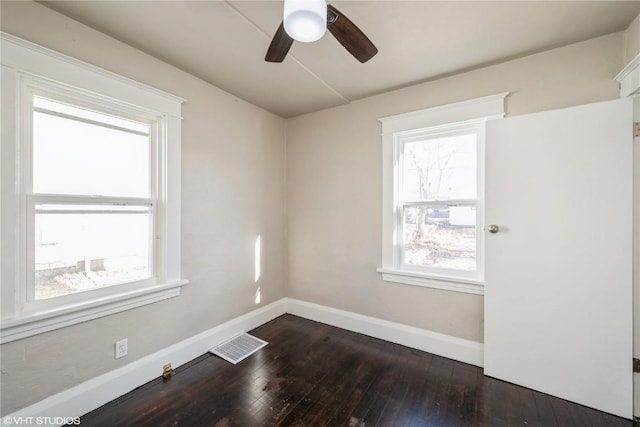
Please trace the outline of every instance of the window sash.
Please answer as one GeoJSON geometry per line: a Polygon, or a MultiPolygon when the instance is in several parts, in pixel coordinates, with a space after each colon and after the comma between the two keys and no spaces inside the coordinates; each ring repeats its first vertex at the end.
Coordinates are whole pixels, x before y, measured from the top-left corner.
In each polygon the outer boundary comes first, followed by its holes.
{"type": "Polygon", "coordinates": [[[413,272],[453,280],[457,278],[463,280],[483,280],[484,272],[484,241],[482,231],[484,220],[483,204],[484,190],[484,119],[470,121],[399,132],[393,133],[393,198],[394,202],[393,215],[394,241],[393,262],[393,268],[400,271],[413,272]],[[432,200],[402,200],[403,188],[404,147],[406,143],[471,134],[476,134],[476,198],[466,199],[432,200]],[[476,210],[476,270],[466,270],[409,264],[405,262],[404,227],[404,210],[410,207],[446,207],[449,206],[473,206],[476,210]]]}
{"type": "MultiPolygon", "coordinates": [[[[132,199],[108,197],[96,197],[57,195],[29,195],[27,199],[25,245],[26,252],[25,265],[25,285],[22,289],[21,296],[21,311],[37,311],[58,306],[76,303],[88,299],[99,298],[113,293],[115,288],[119,292],[131,290],[141,287],[159,283],[161,274],[159,251],[157,243],[159,239],[156,203],[154,199],[132,199]],[[128,212],[125,208],[146,208],[150,217],[148,249],[150,277],[142,280],[124,282],[89,290],[65,294],[51,298],[38,300],[35,299],[36,286],[35,275],[35,226],[36,206],[44,204],[57,205],[77,205],[94,206],[99,209],[84,210],[67,210],[63,209],[47,210],[46,213],[65,214],[122,214],[128,212]]],[[[143,213],[143,211],[137,210],[136,212],[143,213]]]]}
{"type": "Polygon", "coordinates": [[[163,218],[160,204],[159,195],[163,193],[163,184],[158,178],[163,154],[159,147],[164,131],[163,118],[142,111],[127,105],[121,105],[105,98],[96,98],[92,95],[46,82],[26,80],[22,89],[22,143],[19,147],[18,155],[21,160],[21,203],[20,250],[25,255],[20,262],[16,291],[17,301],[16,312],[28,314],[98,299],[117,293],[124,293],[160,283],[165,279],[165,268],[161,242],[162,242],[163,218]],[[35,111],[34,100],[36,96],[132,121],[149,124],[149,174],[149,197],[130,197],[58,194],[33,193],[33,116],[35,111]],[[71,204],[102,206],[108,211],[110,206],[148,207],[150,211],[149,256],[151,278],[67,294],[52,298],[35,300],[35,207],[39,204],[73,205],[71,204]]]}
{"type": "Polygon", "coordinates": [[[117,129],[128,133],[149,136],[149,197],[157,199],[163,189],[158,179],[161,160],[164,153],[160,152],[160,141],[165,137],[164,118],[138,109],[128,105],[122,105],[113,101],[102,98],[96,99],[91,95],[68,88],[42,82],[27,80],[23,85],[22,92],[24,97],[22,114],[23,120],[21,139],[27,143],[21,144],[19,156],[22,160],[22,174],[21,179],[22,189],[25,194],[33,194],[33,164],[34,154],[33,127],[34,113],[42,109],[34,107],[34,97],[44,98],[56,102],[119,118],[129,122],[143,123],[149,125],[149,133],[144,133],[104,123],[94,122],[81,117],[72,117],[73,120],[107,128],[117,129]]]}
{"type": "MultiPolygon", "coordinates": [[[[397,139],[397,144],[399,148],[397,154],[397,173],[395,174],[397,182],[396,186],[397,196],[397,200],[410,201],[404,199],[405,196],[404,181],[406,157],[405,153],[407,144],[418,143],[429,143],[435,140],[460,136],[475,135],[476,145],[476,184],[475,193],[473,196],[477,198],[480,193],[480,188],[478,168],[477,159],[479,155],[478,151],[481,146],[480,141],[482,128],[475,124],[467,126],[454,125],[451,129],[425,129],[400,135],[397,139]]],[[[436,202],[445,200],[433,199],[416,200],[416,202],[425,201],[436,202]]],[[[455,199],[445,199],[449,201],[455,199]]]]}
{"type": "Polygon", "coordinates": [[[482,274],[482,244],[480,223],[482,216],[480,201],[476,199],[472,200],[461,200],[463,199],[444,202],[437,201],[403,202],[398,205],[396,217],[396,235],[397,267],[401,270],[427,274],[432,273],[438,275],[471,279],[477,279],[482,274]],[[476,213],[475,220],[475,270],[466,270],[415,264],[406,263],[405,242],[405,230],[404,225],[405,211],[409,208],[442,208],[461,207],[463,206],[473,207],[476,213]]]}

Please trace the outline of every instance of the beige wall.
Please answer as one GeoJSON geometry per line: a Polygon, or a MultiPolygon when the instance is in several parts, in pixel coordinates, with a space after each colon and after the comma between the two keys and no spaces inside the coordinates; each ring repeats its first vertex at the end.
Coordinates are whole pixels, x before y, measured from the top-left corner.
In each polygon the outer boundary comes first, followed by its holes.
{"type": "Polygon", "coordinates": [[[13,3],[2,1],[2,30],[185,98],[182,145],[182,273],[190,281],[180,297],[10,343],[1,346],[2,415],[7,414],[88,379],[133,361],[254,309],[255,286],[253,277],[254,243],[257,235],[261,235],[263,244],[262,299],[264,305],[284,296],[286,246],[285,237],[285,216],[284,157],[285,120],[234,97],[194,77],[35,3],[13,3]],[[113,342],[124,337],[129,338],[129,356],[115,361],[113,355],[113,342]]]}
{"type": "Polygon", "coordinates": [[[482,96],[508,91],[507,108],[509,116],[617,98],[618,88],[613,78],[622,67],[623,32],[610,35],[451,77],[410,87],[323,111],[289,119],[287,135],[288,262],[287,294],[292,297],[476,341],[483,341],[483,297],[475,295],[383,282],[375,269],[381,265],[381,143],[379,118],[482,96]]]}
{"type": "Polygon", "coordinates": [[[640,14],[635,19],[630,25],[625,32],[624,39],[624,56],[623,60],[625,65],[634,59],[640,52],[640,14]]]}

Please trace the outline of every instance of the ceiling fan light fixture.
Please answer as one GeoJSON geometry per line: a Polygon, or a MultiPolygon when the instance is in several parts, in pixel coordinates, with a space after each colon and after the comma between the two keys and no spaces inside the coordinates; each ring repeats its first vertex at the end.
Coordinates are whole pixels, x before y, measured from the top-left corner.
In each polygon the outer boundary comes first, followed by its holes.
{"type": "Polygon", "coordinates": [[[325,0],[284,0],[284,28],[287,34],[295,40],[302,42],[313,42],[319,39],[325,34],[327,26],[327,5],[325,0]]]}

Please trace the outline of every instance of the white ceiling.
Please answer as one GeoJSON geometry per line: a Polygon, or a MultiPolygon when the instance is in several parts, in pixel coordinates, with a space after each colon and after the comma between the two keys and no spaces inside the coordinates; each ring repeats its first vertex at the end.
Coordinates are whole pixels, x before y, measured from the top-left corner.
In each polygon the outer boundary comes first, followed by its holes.
{"type": "Polygon", "coordinates": [[[43,4],[167,62],[239,97],[284,117],[290,117],[342,104],[382,92],[618,31],[624,30],[640,12],[639,1],[470,1],[329,1],[363,30],[379,49],[378,55],[365,64],[359,63],[328,33],[316,43],[295,43],[285,61],[279,64],[265,62],[264,57],[271,38],[282,19],[282,1],[47,1],[43,4]]]}

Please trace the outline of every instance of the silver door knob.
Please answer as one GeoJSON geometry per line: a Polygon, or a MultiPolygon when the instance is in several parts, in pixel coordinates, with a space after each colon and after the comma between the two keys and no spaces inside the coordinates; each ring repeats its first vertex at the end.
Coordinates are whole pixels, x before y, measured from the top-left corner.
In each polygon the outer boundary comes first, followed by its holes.
{"type": "Polygon", "coordinates": [[[499,230],[499,229],[498,225],[492,224],[487,227],[487,229],[489,232],[494,234],[498,232],[499,230]]]}

